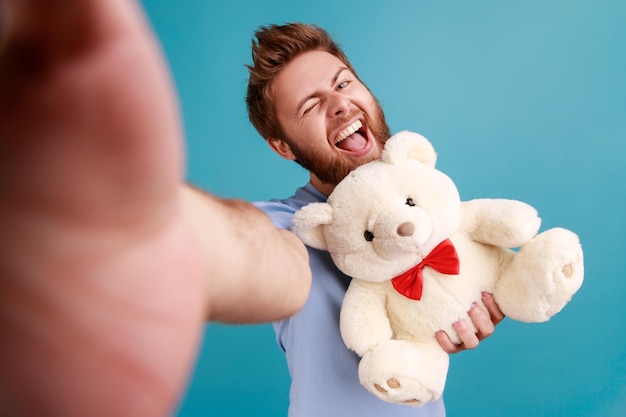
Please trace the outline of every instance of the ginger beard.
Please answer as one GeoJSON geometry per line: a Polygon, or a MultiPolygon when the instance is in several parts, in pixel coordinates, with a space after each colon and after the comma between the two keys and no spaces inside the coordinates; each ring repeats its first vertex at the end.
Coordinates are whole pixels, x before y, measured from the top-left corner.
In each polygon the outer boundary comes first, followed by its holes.
{"type": "MultiPolygon", "coordinates": [[[[353,170],[359,166],[376,159],[380,158],[380,154],[371,153],[364,157],[359,159],[349,159],[335,153],[312,150],[306,148],[290,138],[284,139],[289,145],[292,152],[296,157],[296,162],[313,174],[324,183],[335,186],[353,170]]],[[[365,122],[373,137],[369,137],[368,140],[374,140],[380,144],[380,149],[391,135],[390,130],[386,122],[384,114],[378,100],[375,103],[375,111],[373,119],[364,113],[365,122]]],[[[353,115],[347,115],[344,120],[349,120],[353,115]]]]}

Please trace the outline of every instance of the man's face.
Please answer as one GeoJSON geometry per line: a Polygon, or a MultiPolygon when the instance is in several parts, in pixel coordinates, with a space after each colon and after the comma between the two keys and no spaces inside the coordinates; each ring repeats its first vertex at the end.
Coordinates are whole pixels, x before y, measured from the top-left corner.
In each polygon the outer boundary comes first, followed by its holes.
{"type": "Polygon", "coordinates": [[[311,181],[318,190],[327,193],[352,170],[362,164],[380,157],[383,144],[390,136],[382,110],[374,96],[340,60],[327,52],[311,51],[298,56],[284,68],[274,81],[273,90],[278,120],[286,137],[270,140],[270,144],[284,157],[296,160],[311,172],[311,181]]]}

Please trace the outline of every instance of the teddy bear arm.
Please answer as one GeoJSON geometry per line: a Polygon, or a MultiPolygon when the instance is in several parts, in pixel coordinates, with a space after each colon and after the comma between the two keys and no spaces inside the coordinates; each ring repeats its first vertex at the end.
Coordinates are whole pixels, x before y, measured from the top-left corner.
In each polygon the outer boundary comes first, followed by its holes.
{"type": "Polygon", "coordinates": [[[385,305],[385,292],[382,284],[369,282],[353,279],[345,295],[340,314],[340,329],[342,337],[346,346],[361,356],[375,346],[383,341],[391,339],[392,331],[385,305]]]}
{"type": "Polygon", "coordinates": [[[462,203],[460,230],[470,234],[473,240],[481,243],[509,248],[514,248],[522,246],[536,235],[541,224],[541,220],[538,216],[536,210],[528,204],[517,200],[501,199],[474,199],[462,203]]]}

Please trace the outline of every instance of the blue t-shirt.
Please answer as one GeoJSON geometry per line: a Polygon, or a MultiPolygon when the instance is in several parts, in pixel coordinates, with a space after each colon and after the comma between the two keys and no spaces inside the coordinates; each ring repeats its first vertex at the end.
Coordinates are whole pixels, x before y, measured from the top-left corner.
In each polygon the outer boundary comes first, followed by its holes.
{"type": "MultiPolygon", "coordinates": [[[[313,279],[310,294],[302,310],[290,318],[273,324],[279,346],[284,351],[292,381],[290,391],[289,417],[445,417],[445,408],[442,399],[421,407],[389,404],[376,398],[360,385],[357,371],[359,357],[345,346],[339,332],[339,312],[350,278],[338,270],[327,252],[308,248],[313,279]]],[[[289,230],[293,214],[306,204],[326,201],[326,197],[309,184],[297,189],[295,195],[286,199],[254,203],[269,216],[277,227],[289,230]]]]}

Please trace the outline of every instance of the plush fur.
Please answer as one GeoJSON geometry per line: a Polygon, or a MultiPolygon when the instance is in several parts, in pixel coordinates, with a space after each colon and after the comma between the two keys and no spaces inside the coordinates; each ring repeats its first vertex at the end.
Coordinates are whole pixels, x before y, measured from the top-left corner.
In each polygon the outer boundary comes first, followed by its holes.
{"type": "Polygon", "coordinates": [[[498,304],[508,318],[528,322],[542,322],[559,312],[581,286],[583,279],[583,255],[577,234],[562,228],[553,228],[537,235],[541,222],[534,208],[523,202],[504,199],[479,199],[461,202],[456,186],[449,177],[435,168],[436,154],[430,142],[421,135],[406,131],[394,135],[386,144],[381,159],[358,167],[336,187],[325,203],[312,203],[302,208],[293,218],[293,231],[309,246],[328,251],[339,269],[353,278],[344,299],[340,317],[340,330],[346,345],[361,357],[359,368],[360,382],[373,394],[385,401],[419,406],[439,398],[444,389],[450,359],[435,340],[435,332],[444,329],[454,342],[460,342],[451,324],[461,319],[472,325],[467,313],[473,302],[481,304],[481,292],[492,292],[498,304]],[[423,270],[423,292],[420,300],[408,298],[394,289],[391,279],[417,265],[440,243],[450,238],[460,261],[459,274],[443,274],[427,266],[423,270]]]}

